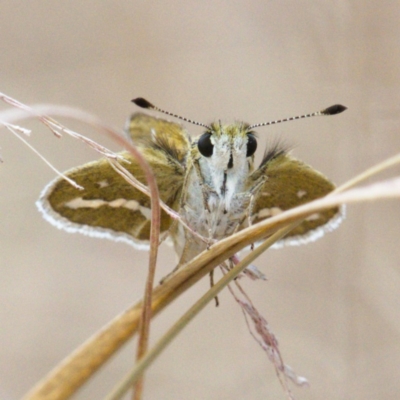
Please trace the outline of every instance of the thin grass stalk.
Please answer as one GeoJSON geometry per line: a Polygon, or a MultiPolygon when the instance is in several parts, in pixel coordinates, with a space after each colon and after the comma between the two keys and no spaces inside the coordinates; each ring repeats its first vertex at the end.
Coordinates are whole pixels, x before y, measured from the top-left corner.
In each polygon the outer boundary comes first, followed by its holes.
{"type": "Polygon", "coordinates": [[[260,255],[276,242],[283,237],[298,225],[302,220],[291,224],[287,227],[281,229],[266,240],[259,246],[250,253],[215,284],[181,317],[173,325],[159,340],[153,347],[116,386],[110,394],[106,396],[104,400],[117,400],[121,399],[135,382],[139,381],[143,373],[172,341],[194,318],[210,302],[217,296],[220,291],[224,288],[242,272],[249,265],[260,255]]]}
{"type": "MultiPolygon", "coordinates": [[[[139,333],[139,338],[137,348],[136,361],[138,362],[147,353],[150,334],[150,324],[152,316],[152,294],[154,283],[160,235],[160,226],[161,214],[158,189],[156,182],[155,181],[156,199],[151,198],[151,208],[152,212],[151,217],[150,244],[149,265],[145,288],[143,310],[140,322],[139,333]]],[[[142,396],[144,384],[144,377],[142,374],[140,378],[136,383],[134,388],[133,397],[134,400],[140,400],[142,396]]]]}
{"type": "MultiPolygon", "coordinates": [[[[289,223],[294,222],[323,209],[330,208],[346,202],[378,199],[377,195],[372,196],[370,186],[317,200],[302,206],[290,210],[238,232],[234,235],[220,241],[194,259],[183,269],[162,285],[154,289],[152,309],[154,316],[181,294],[214,268],[235,253],[255,242],[261,240],[289,223]]],[[[113,320],[104,328],[85,343],[57,367],[25,396],[24,400],[31,400],[66,399],[71,395],[133,335],[137,330],[142,303],[138,302],[131,308],[113,320]]],[[[387,191],[382,197],[391,197],[400,196],[400,183],[398,180],[396,186],[393,182],[386,183],[387,191]]]]}
{"type": "MultiPolygon", "coordinates": [[[[157,288],[153,299],[152,310],[155,315],[195,282],[200,279],[217,265],[242,248],[262,238],[275,231],[286,223],[296,220],[296,213],[301,213],[305,216],[344,202],[350,202],[372,200],[385,197],[395,197],[399,195],[396,189],[391,191],[387,186],[382,188],[384,193],[367,196],[366,190],[337,197],[333,193],[328,202],[313,202],[313,206],[307,210],[302,207],[297,208],[295,213],[289,211],[269,220],[271,224],[257,223],[257,229],[242,231],[232,237],[220,242],[205,254],[200,255],[188,265],[187,270],[172,278],[169,283],[157,288]],[[281,220],[284,216],[286,221],[281,220]],[[243,236],[245,233],[248,237],[243,236]]],[[[137,330],[142,302],[138,302],[131,308],[116,318],[105,328],[89,340],[69,357],[50,376],[57,378],[53,381],[44,381],[40,387],[49,389],[42,392],[43,396],[37,397],[37,399],[63,399],[69,397],[51,396],[58,392],[63,392],[62,388],[57,384],[62,384],[71,379],[75,385],[64,391],[72,393],[108,359],[137,330]],[[73,378],[77,370],[78,379],[73,378]]],[[[343,190],[360,182],[382,170],[398,163],[398,155],[368,170],[339,188],[335,192],[343,190]]],[[[107,131],[104,124],[95,119],[88,123],[99,127],[118,141],[123,139],[115,134],[113,130],[107,131]]],[[[82,113],[82,120],[88,122],[87,113],[82,113]]],[[[66,108],[65,116],[71,117],[70,109],[66,108]]],[[[26,113],[23,117],[19,116],[11,119],[18,120],[26,118],[26,113]]],[[[102,146],[98,145],[98,151],[106,151],[102,146]]],[[[54,106],[49,105],[48,109],[50,113],[54,106]]],[[[51,125],[46,124],[56,134],[51,125]]],[[[108,156],[113,157],[112,151],[108,156]]],[[[89,144],[88,140],[83,140],[89,144]]]]}

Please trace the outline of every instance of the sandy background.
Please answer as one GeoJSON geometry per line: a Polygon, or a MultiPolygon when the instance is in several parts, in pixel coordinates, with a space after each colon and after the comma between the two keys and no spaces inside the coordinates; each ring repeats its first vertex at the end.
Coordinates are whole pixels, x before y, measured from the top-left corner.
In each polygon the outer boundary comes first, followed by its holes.
{"type": "MultiPolygon", "coordinates": [[[[314,111],[339,102],[350,108],[340,116],[308,120],[259,130],[264,143],[279,136],[295,147],[295,154],[339,183],[399,151],[400,51],[400,7],[397,1],[370,2],[260,1],[172,1],[129,1],[101,2],[2,1],[0,19],[0,90],[26,103],[51,103],[75,106],[99,115],[118,129],[135,109],[129,100],[142,95],[161,107],[200,121],[243,119],[252,123],[314,111]]],[[[310,389],[293,389],[297,399],[397,399],[400,395],[400,348],[399,201],[348,207],[348,219],[339,230],[308,246],[268,252],[256,263],[268,277],[268,282],[244,282],[246,289],[276,332],[285,361],[312,383],[310,389]]],[[[146,270],[147,253],[136,251],[126,245],[64,233],[46,223],[33,205],[43,187],[55,174],[6,130],[1,130],[0,143],[4,163],[0,167],[0,399],[18,399],[55,364],[111,318],[141,296],[146,270]]],[[[227,291],[222,293],[220,308],[209,305],[152,367],[146,378],[146,399],[285,399],[272,365],[248,333],[240,310],[227,291]]],[[[62,170],[98,157],[90,150],[68,138],[57,140],[35,121],[24,124],[35,131],[31,142],[62,170]]],[[[100,399],[131,366],[134,348],[127,347],[75,396],[75,399],[100,399]]],[[[161,315],[153,325],[154,340],[208,288],[207,278],[161,315]]],[[[172,249],[162,247],[158,277],[165,275],[175,265],[172,249]]],[[[67,124],[117,150],[117,146],[84,126],[72,122],[67,124]]],[[[202,131],[196,127],[188,127],[196,135],[202,131]]]]}

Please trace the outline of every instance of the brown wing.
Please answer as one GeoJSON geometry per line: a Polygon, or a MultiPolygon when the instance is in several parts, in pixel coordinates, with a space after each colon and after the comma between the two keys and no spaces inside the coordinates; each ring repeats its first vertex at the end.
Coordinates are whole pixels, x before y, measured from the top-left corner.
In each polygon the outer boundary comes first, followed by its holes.
{"type": "MultiPolygon", "coordinates": [[[[58,227],[73,232],[79,232],[92,236],[109,238],[128,242],[139,247],[147,247],[150,229],[150,199],[125,181],[109,164],[107,160],[101,159],[67,171],[66,175],[82,186],[84,190],[76,189],[63,179],[57,179],[49,184],[42,193],[37,203],[45,218],[58,227]]],[[[165,138],[165,133],[171,132],[171,126],[167,124],[167,129],[163,130],[162,121],[149,117],[148,125],[144,124],[144,119],[140,117],[141,133],[138,125],[132,124],[141,141],[140,148],[153,170],[158,184],[161,199],[169,206],[174,209],[178,208],[185,172],[184,164],[185,140],[180,141],[178,149],[174,146],[174,141],[165,138]],[[155,121],[157,122],[154,129],[149,124],[155,121]],[[157,129],[158,135],[151,134],[152,130],[157,129]]],[[[125,152],[121,153],[130,163],[123,163],[124,167],[141,182],[145,183],[144,175],[140,167],[129,153],[125,152]]],[[[171,223],[170,217],[162,210],[161,225],[161,233],[167,233],[171,223]]],[[[179,126],[174,124],[174,139],[187,136],[179,126]]]]}
{"type": "MultiPolygon", "coordinates": [[[[253,221],[254,223],[270,217],[286,210],[311,201],[324,196],[333,190],[336,187],[323,175],[309,166],[285,153],[281,153],[267,163],[265,173],[267,180],[261,189],[257,197],[253,211],[255,217],[253,221]]],[[[279,244],[299,244],[314,240],[321,236],[326,231],[334,229],[341,220],[340,208],[334,208],[329,210],[312,215],[286,236],[279,244]]]]}
{"type": "Polygon", "coordinates": [[[190,137],[181,125],[177,123],[154,117],[141,113],[134,113],[128,122],[127,129],[127,133],[135,145],[146,148],[150,147],[155,148],[161,148],[171,154],[174,159],[183,164],[184,164],[190,147],[190,137]]]}

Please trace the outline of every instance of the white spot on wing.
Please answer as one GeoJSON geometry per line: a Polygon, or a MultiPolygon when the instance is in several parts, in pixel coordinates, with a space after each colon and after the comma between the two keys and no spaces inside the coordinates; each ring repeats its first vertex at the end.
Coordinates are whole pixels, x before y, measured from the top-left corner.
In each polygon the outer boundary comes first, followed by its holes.
{"type": "Polygon", "coordinates": [[[306,218],[306,221],[314,221],[320,219],[321,217],[320,213],[315,213],[306,218]]]}
{"type": "Polygon", "coordinates": [[[283,212],[283,210],[278,207],[273,207],[269,208],[266,208],[262,209],[257,213],[257,217],[260,218],[265,218],[272,217],[279,214],[283,212]]]}
{"type": "Polygon", "coordinates": [[[96,183],[98,184],[100,188],[104,188],[109,186],[109,182],[108,184],[107,180],[103,180],[96,183]]]}
{"type": "Polygon", "coordinates": [[[104,201],[103,205],[107,205],[113,208],[119,208],[124,207],[124,206],[127,202],[127,200],[121,198],[119,199],[114,200],[110,202],[108,202],[104,201]]]}
{"type": "Polygon", "coordinates": [[[137,210],[146,209],[150,211],[151,210],[145,207],[141,206],[140,205],[137,201],[133,200],[127,200],[123,205],[124,208],[127,208],[133,210],[137,210]]]}
{"type": "Polygon", "coordinates": [[[153,142],[157,141],[156,140],[156,138],[157,134],[155,129],[153,128],[151,128],[151,137],[153,142]]]}
{"type": "Polygon", "coordinates": [[[307,192],[303,190],[299,190],[297,193],[297,197],[301,199],[302,198],[307,194],[307,192]]]}
{"type": "Polygon", "coordinates": [[[64,206],[71,209],[90,208],[97,208],[105,205],[114,208],[125,208],[129,209],[133,211],[140,211],[147,219],[151,219],[151,210],[148,208],[140,205],[140,203],[134,200],[127,200],[122,198],[116,199],[110,202],[106,201],[102,199],[96,199],[86,200],[81,197],[79,197],[64,203],[64,206]]]}
{"type": "Polygon", "coordinates": [[[69,201],[69,202],[64,203],[65,207],[67,207],[71,209],[88,208],[97,208],[105,204],[106,203],[105,201],[100,199],[86,200],[82,199],[82,197],[80,197],[69,201]]]}

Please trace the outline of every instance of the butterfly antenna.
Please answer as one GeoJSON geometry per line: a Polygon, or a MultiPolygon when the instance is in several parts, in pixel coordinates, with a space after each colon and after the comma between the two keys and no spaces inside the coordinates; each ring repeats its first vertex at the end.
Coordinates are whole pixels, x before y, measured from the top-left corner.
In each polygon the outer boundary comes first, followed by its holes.
{"type": "Polygon", "coordinates": [[[133,103],[142,108],[154,110],[165,114],[179,119],[184,121],[195,125],[202,126],[210,130],[211,129],[208,125],[189,119],[170,112],[166,111],[155,106],[144,98],[137,98],[132,100],[133,103]]]}
{"type": "Polygon", "coordinates": [[[309,114],[306,114],[298,116],[267,122],[260,123],[252,125],[247,129],[250,130],[259,127],[276,124],[289,121],[306,118],[318,116],[335,115],[340,113],[346,110],[348,108],[344,106],[339,104],[337,104],[320,111],[309,114]]]}

